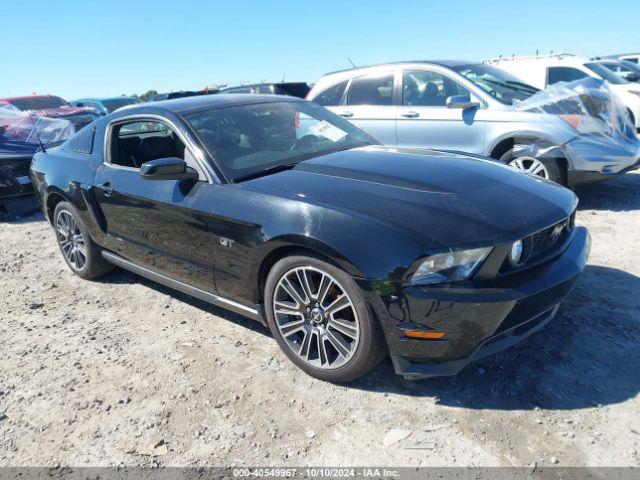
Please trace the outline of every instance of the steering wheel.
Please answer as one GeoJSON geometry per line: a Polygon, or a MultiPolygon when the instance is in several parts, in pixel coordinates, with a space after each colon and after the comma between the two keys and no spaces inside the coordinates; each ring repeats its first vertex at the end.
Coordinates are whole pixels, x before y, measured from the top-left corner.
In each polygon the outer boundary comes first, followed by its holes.
{"type": "Polygon", "coordinates": [[[295,141],[289,150],[292,151],[300,147],[304,147],[312,145],[312,144],[317,141],[321,138],[312,134],[306,134],[300,138],[295,141]]]}

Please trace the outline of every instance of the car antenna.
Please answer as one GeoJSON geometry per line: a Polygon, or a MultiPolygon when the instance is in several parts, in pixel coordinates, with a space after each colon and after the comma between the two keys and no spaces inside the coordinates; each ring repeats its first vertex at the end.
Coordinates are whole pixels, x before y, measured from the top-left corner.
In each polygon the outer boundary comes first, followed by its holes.
{"type": "Polygon", "coordinates": [[[281,82],[282,83],[286,82],[285,81],[286,75],[286,71],[283,75],[281,82]]]}
{"type": "Polygon", "coordinates": [[[347,59],[352,66],[353,68],[357,68],[356,64],[348,57],[347,58],[347,59]]]}
{"type": "Polygon", "coordinates": [[[47,153],[44,145],[39,135],[38,129],[37,126],[38,121],[34,121],[34,118],[32,114],[29,115],[34,125],[34,129],[38,142],[43,153],[47,153]]]}

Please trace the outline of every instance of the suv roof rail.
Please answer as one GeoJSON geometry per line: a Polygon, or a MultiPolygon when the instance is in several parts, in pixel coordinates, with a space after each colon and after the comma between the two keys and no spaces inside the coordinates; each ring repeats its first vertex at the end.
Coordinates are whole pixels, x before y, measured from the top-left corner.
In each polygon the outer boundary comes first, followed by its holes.
{"type": "Polygon", "coordinates": [[[514,54],[510,56],[505,56],[501,55],[496,58],[487,58],[482,60],[482,63],[492,63],[501,61],[524,60],[529,60],[547,58],[556,58],[575,57],[576,55],[571,53],[567,53],[563,52],[557,53],[550,52],[549,54],[539,54],[524,56],[518,56],[514,54]]]}

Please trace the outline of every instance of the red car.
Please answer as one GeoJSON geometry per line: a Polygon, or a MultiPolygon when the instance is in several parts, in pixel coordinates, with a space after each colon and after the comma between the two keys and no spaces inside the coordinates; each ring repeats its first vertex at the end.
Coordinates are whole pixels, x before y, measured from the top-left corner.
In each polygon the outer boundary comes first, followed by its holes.
{"type": "Polygon", "coordinates": [[[88,124],[100,116],[94,109],[83,107],[73,107],[63,99],[57,96],[47,95],[31,95],[33,96],[15,97],[0,99],[0,105],[5,104],[10,104],[22,111],[31,112],[36,116],[63,118],[70,121],[74,126],[76,131],[88,124]]]}

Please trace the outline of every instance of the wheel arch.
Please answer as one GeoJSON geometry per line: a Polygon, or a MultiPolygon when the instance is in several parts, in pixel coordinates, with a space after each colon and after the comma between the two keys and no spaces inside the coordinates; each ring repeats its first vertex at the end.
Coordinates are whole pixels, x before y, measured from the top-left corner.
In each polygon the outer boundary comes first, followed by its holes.
{"type": "Polygon", "coordinates": [[[544,158],[554,158],[563,161],[565,169],[572,166],[572,160],[561,143],[549,135],[541,132],[526,132],[511,132],[495,139],[488,150],[488,156],[497,160],[509,150],[518,144],[531,145],[540,144],[540,146],[555,147],[561,155],[548,156],[544,158]]]}
{"type": "Polygon", "coordinates": [[[54,219],[53,217],[56,207],[60,202],[69,200],[62,190],[52,187],[47,194],[44,204],[47,217],[50,223],[53,224],[54,219]]]}
{"type": "Polygon", "coordinates": [[[344,270],[349,274],[355,277],[363,277],[362,273],[343,255],[335,249],[325,243],[315,239],[296,235],[275,239],[269,242],[260,255],[257,256],[257,260],[252,267],[253,289],[252,296],[257,303],[262,303],[263,299],[263,293],[266,279],[270,270],[279,260],[288,256],[303,254],[313,256],[321,259],[335,266],[344,270]]]}

